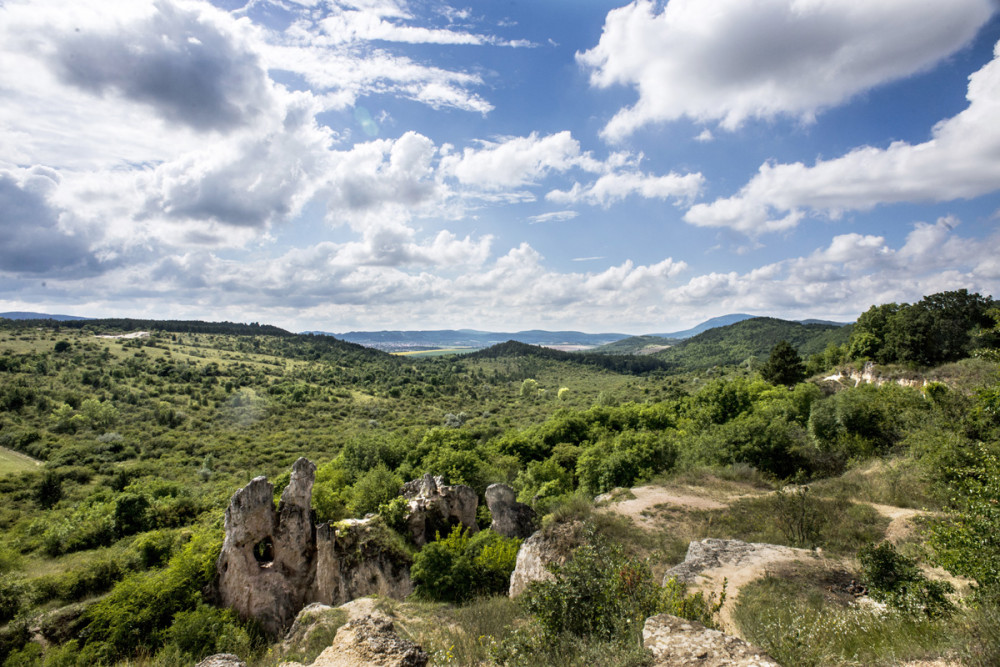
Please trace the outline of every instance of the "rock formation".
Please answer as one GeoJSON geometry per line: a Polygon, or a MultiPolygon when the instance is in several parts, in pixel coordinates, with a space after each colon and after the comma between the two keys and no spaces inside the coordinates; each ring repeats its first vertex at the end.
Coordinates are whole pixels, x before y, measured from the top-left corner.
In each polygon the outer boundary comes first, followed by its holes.
{"type": "Polygon", "coordinates": [[[523,542],[517,556],[515,568],[511,575],[509,594],[511,598],[521,594],[532,581],[552,580],[553,575],[546,567],[551,564],[563,565],[570,559],[572,552],[582,541],[582,522],[572,522],[536,532],[523,542]]]}
{"type": "Polygon", "coordinates": [[[478,504],[478,496],[472,488],[464,485],[444,485],[442,477],[433,477],[428,473],[420,479],[410,481],[403,485],[400,494],[409,501],[409,509],[406,518],[407,526],[415,544],[421,546],[435,539],[436,533],[446,534],[456,525],[463,525],[473,534],[479,530],[476,520],[476,511],[478,504]]]}
{"type": "Polygon", "coordinates": [[[759,649],[738,638],[707,628],[703,624],[665,614],[647,618],[643,630],[644,646],[654,652],[654,667],[779,667],[781,666],[759,649]]]}
{"type": "Polygon", "coordinates": [[[495,532],[508,538],[512,537],[527,538],[535,532],[535,512],[530,506],[517,502],[514,490],[506,484],[491,484],[485,492],[485,498],[492,517],[491,529],[495,532]]]}
{"type": "Polygon", "coordinates": [[[310,461],[300,457],[294,464],[290,481],[276,511],[273,501],[273,486],[263,477],[256,478],[233,495],[225,515],[225,540],[217,563],[220,598],[223,605],[233,608],[242,616],[256,618],[267,632],[276,634],[289,626],[298,611],[312,601],[335,605],[373,592],[401,598],[413,591],[409,576],[409,556],[395,550],[381,537],[386,529],[367,520],[315,526],[310,506],[315,467],[310,461]]]}
{"type": "Polygon", "coordinates": [[[698,574],[707,570],[713,570],[723,566],[736,567],[757,562],[779,561],[810,556],[811,552],[786,546],[758,543],[750,543],[733,539],[714,539],[710,538],[698,541],[692,541],[689,545],[685,560],[680,564],[668,570],[664,575],[663,584],[674,577],[681,583],[690,584],[695,582],[698,574]]]}
{"type": "MultiPolygon", "coordinates": [[[[422,667],[427,664],[429,657],[420,646],[399,636],[396,632],[392,620],[386,616],[376,612],[371,615],[352,620],[338,630],[332,645],[327,648],[311,663],[311,667],[422,667]]],[[[283,663],[287,667],[302,667],[297,663],[283,663]]]]}
{"type": "Polygon", "coordinates": [[[234,654],[227,653],[225,654],[216,654],[208,657],[198,663],[195,667],[247,667],[246,663],[234,654]]]}

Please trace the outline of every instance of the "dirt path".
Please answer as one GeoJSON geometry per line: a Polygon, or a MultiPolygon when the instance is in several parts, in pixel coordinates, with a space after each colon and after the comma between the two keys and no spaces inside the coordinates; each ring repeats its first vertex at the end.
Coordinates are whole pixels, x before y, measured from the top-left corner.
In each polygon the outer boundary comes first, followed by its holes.
{"type": "Polygon", "coordinates": [[[653,486],[640,486],[630,490],[631,497],[616,501],[612,500],[605,509],[631,518],[639,525],[646,528],[654,528],[656,523],[649,512],[660,505],[671,505],[688,509],[699,509],[704,510],[723,509],[728,507],[728,502],[724,502],[708,497],[691,493],[685,493],[679,490],[653,486]]]}

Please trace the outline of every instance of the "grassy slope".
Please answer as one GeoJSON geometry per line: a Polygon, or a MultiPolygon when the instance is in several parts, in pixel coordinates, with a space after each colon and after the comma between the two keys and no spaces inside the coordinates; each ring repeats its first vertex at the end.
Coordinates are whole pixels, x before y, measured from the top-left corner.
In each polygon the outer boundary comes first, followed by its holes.
{"type": "Polygon", "coordinates": [[[850,326],[840,327],[822,324],[803,324],[772,318],[753,318],[729,326],[712,329],[680,343],[653,356],[670,364],[677,371],[692,371],[723,365],[737,365],[750,358],[760,361],[765,360],[773,347],[780,341],[785,340],[792,344],[803,357],[820,352],[830,343],[840,344],[847,342],[850,334],[850,326]]]}

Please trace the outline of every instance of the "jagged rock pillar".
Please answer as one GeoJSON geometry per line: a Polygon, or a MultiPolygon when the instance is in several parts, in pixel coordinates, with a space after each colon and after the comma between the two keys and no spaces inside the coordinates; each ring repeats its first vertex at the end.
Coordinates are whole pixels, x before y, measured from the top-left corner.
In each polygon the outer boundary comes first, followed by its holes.
{"type": "Polygon", "coordinates": [[[225,515],[225,539],[217,564],[220,597],[223,605],[233,608],[242,616],[256,618],[267,632],[276,634],[288,626],[304,604],[315,570],[315,540],[310,510],[310,499],[316,465],[301,457],[295,462],[290,482],[282,495],[279,512],[274,509],[273,487],[265,477],[257,477],[233,495],[225,515]]]}

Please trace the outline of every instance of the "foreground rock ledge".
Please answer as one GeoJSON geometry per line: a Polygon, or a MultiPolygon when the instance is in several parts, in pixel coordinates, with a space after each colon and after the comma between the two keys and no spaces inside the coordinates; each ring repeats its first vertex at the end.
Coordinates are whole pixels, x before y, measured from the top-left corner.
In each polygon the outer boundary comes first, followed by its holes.
{"type": "MultiPolygon", "coordinates": [[[[332,645],[325,649],[309,667],[423,667],[427,664],[429,657],[420,646],[399,636],[396,632],[392,620],[378,612],[374,614],[350,621],[338,631],[332,645]]],[[[297,663],[283,663],[282,667],[302,667],[297,663]]]]}
{"type": "Polygon", "coordinates": [[[656,667],[782,667],[761,650],[740,639],[706,627],[702,624],[665,614],[647,618],[643,631],[644,646],[653,652],[656,667]]]}

